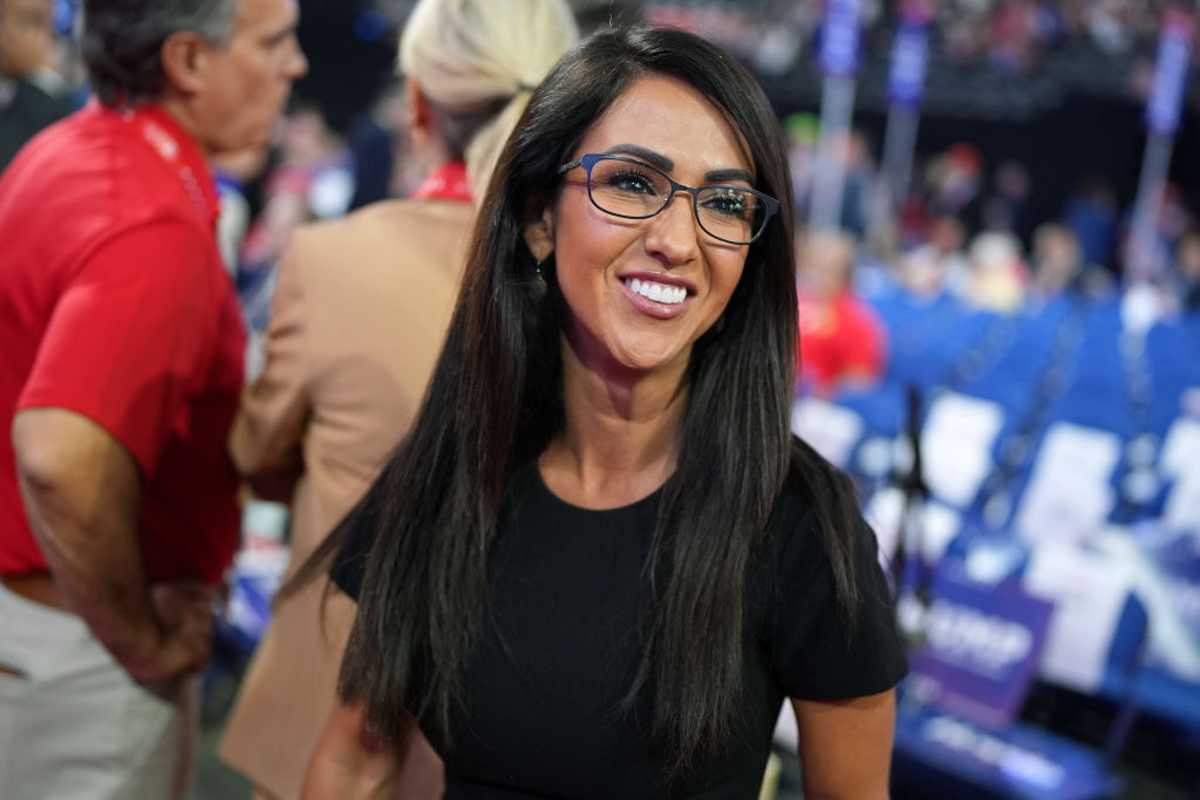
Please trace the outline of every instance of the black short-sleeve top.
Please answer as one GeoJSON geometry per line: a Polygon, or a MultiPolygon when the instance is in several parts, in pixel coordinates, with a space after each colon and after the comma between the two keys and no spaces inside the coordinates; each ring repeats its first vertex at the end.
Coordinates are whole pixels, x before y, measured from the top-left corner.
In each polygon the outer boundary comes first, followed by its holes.
{"type": "MultiPolygon", "coordinates": [[[[874,532],[861,520],[853,536],[862,599],[852,637],[836,606],[830,562],[800,490],[787,488],[773,511],[768,542],[751,576],[753,634],[745,652],[744,716],[739,734],[724,757],[708,760],[687,777],[664,785],[664,762],[638,723],[644,714],[622,715],[616,708],[633,680],[641,651],[638,630],[650,595],[643,570],[656,521],[659,491],[625,508],[586,510],[561,501],[547,488],[534,464],[519,471],[510,487],[494,546],[488,606],[479,640],[464,669],[465,703],[452,717],[450,744],[429,737],[445,762],[448,800],[487,798],[757,798],[778,712],[785,698],[830,699],[870,695],[894,687],[907,670],[896,630],[890,592],[878,564],[874,532]]],[[[334,582],[351,597],[359,596],[371,531],[354,529],[331,569],[334,582]]]]}

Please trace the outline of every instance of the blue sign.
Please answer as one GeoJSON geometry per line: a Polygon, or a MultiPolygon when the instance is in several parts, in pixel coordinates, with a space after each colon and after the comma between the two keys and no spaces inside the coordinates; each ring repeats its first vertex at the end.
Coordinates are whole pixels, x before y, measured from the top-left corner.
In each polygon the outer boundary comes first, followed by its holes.
{"type": "Polygon", "coordinates": [[[1014,588],[978,587],[965,582],[941,578],[935,583],[933,601],[924,619],[925,644],[911,659],[910,691],[923,703],[986,726],[997,727],[1009,724],[1018,714],[1036,672],[1053,605],[1032,597],[1014,588]]]}
{"type": "Polygon", "coordinates": [[[1160,40],[1153,83],[1146,111],[1147,126],[1155,133],[1162,135],[1172,135],[1178,126],[1184,88],[1189,66],[1193,22],[1191,16],[1184,13],[1172,13],[1166,20],[1160,40]]]}
{"type": "Polygon", "coordinates": [[[919,103],[924,89],[927,67],[928,45],[928,26],[923,20],[906,18],[898,29],[893,49],[889,82],[889,94],[891,101],[902,105],[915,106],[919,103]]]}
{"type": "Polygon", "coordinates": [[[53,24],[55,32],[61,37],[67,38],[72,35],[78,11],[78,0],[55,0],[53,7],[53,24]]]}
{"type": "Polygon", "coordinates": [[[912,711],[902,707],[897,726],[897,770],[903,771],[911,759],[954,778],[941,796],[968,797],[980,796],[1019,797],[1028,800],[1085,800],[1113,796],[1120,788],[1120,780],[1108,770],[1102,753],[1073,743],[1042,730],[1020,723],[1002,730],[988,729],[931,709],[912,711]]]}
{"type": "Polygon", "coordinates": [[[820,64],[826,74],[832,76],[848,76],[853,74],[857,68],[859,37],[859,0],[828,0],[825,24],[823,30],[820,51],[820,64]]]}

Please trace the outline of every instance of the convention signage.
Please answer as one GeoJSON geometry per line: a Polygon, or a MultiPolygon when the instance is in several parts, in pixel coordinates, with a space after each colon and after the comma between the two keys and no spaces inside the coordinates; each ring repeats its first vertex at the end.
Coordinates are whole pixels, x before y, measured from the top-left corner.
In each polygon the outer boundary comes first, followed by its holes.
{"type": "Polygon", "coordinates": [[[1173,135],[1178,126],[1184,88],[1189,67],[1194,21],[1189,13],[1176,10],[1167,14],[1160,39],[1153,82],[1146,110],[1147,126],[1155,133],[1166,136],[1173,135]]]}
{"type": "Polygon", "coordinates": [[[859,0],[828,0],[825,23],[823,28],[819,56],[821,68],[828,76],[848,76],[853,74],[857,68],[859,41],[859,0]]]}
{"type": "Polygon", "coordinates": [[[1012,722],[1019,712],[1036,672],[1053,606],[1014,587],[981,587],[955,579],[942,578],[933,586],[933,601],[923,621],[924,644],[910,659],[912,676],[908,686],[920,702],[985,726],[1000,728],[1012,722]]]}
{"type": "Polygon", "coordinates": [[[904,5],[901,22],[897,31],[893,47],[889,80],[889,98],[892,103],[913,107],[919,105],[924,90],[927,68],[929,36],[929,17],[923,3],[909,2],[904,5]]]}

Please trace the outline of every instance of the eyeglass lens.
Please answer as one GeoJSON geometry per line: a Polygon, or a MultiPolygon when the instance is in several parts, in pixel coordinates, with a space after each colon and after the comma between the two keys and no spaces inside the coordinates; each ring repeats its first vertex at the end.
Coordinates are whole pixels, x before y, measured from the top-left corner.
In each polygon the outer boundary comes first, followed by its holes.
{"type": "MultiPolygon", "coordinates": [[[[589,189],[592,200],[601,210],[623,217],[642,218],[653,216],[663,210],[672,197],[672,187],[667,177],[653,168],[626,160],[605,158],[595,162],[591,171],[589,189]]],[[[755,238],[765,222],[766,215],[763,201],[752,192],[734,187],[714,186],[701,188],[696,195],[696,209],[701,227],[712,236],[729,242],[748,243],[755,238]]]]}

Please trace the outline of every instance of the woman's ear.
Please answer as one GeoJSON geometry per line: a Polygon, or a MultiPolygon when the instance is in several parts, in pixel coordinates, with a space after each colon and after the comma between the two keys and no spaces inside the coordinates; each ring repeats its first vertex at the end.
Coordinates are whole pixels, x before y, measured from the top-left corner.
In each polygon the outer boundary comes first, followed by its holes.
{"type": "Polygon", "coordinates": [[[524,232],[525,241],[530,251],[539,263],[545,261],[554,251],[553,215],[550,208],[546,208],[539,219],[526,225],[524,232]]]}

